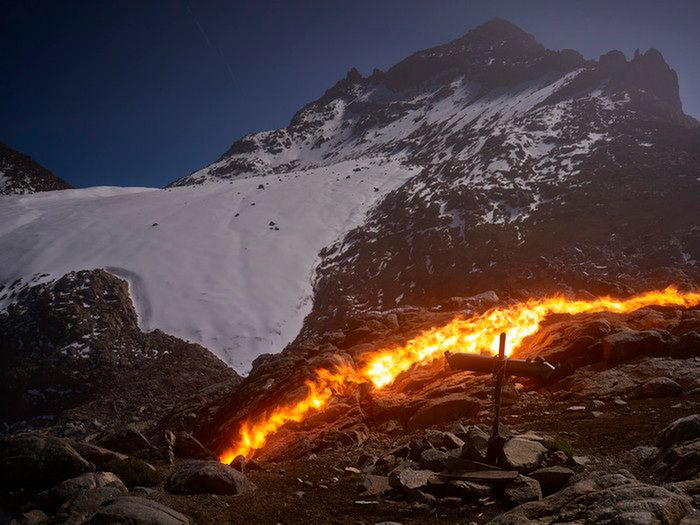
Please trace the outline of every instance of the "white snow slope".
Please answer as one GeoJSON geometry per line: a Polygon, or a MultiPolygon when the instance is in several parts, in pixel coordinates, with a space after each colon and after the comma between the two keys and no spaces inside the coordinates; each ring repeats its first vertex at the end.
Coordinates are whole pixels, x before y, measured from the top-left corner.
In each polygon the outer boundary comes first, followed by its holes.
{"type": "MultiPolygon", "coordinates": [[[[418,172],[399,163],[371,160],[342,162],[313,170],[165,190],[142,188],[93,188],[17,196],[0,197],[0,284],[51,280],[73,270],[103,268],[127,280],[144,330],[156,329],[204,345],[240,373],[247,373],[254,358],[263,353],[279,351],[296,336],[312,304],[313,280],[320,250],[363,221],[366,211],[381,197],[418,172]]],[[[13,301],[12,294],[0,301],[0,311],[13,301]]]]}

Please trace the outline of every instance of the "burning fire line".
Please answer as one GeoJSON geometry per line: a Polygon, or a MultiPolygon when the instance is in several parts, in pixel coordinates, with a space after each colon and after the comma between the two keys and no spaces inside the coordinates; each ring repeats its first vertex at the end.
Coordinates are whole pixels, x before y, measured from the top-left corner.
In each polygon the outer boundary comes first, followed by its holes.
{"type": "Polygon", "coordinates": [[[615,299],[607,296],[589,300],[571,300],[561,296],[530,300],[509,306],[495,307],[482,314],[465,319],[456,318],[446,325],[425,331],[401,346],[363,354],[361,364],[356,368],[346,365],[331,370],[318,368],[313,379],[306,381],[308,392],[305,398],[294,404],[276,407],[263,416],[251,421],[245,421],[241,426],[235,444],[220,455],[220,462],[229,463],[238,455],[248,456],[265,445],[269,435],[280,429],[285,423],[302,421],[310,412],[324,408],[336,393],[341,393],[349,386],[354,384],[371,383],[377,390],[390,385],[398,375],[419,363],[427,363],[442,356],[445,351],[479,353],[485,350],[497,355],[499,334],[507,331],[509,343],[509,353],[518,348],[525,338],[536,333],[544,319],[551,314],[576,314],[607,311],[617,313],[626,313],[648,306],[676,306],[687,308],[700,304],[700,292],[679,292],[676,287],[670,285],[667,289],[651,291],[625,299],[615,299]]]}

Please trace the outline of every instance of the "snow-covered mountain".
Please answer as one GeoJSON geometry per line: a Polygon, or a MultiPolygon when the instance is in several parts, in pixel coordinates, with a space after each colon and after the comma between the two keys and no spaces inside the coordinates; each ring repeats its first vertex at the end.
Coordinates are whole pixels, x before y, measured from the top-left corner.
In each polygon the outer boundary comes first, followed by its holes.
{"type": "Polygon", "coordinates": [[[15,150],[4,144],[0,143],[0,195],[25,194],[47,191],[67,189],[72,188],[70,184],[56,176],[50,171],[37,163],[29,157],[15,150]]]}
{"type": "Polygon", "coordinates": [[[700,188],[700,129],[696,121],[682,113],[676,74],[653,48],[628,60],[616,50],[590,62],[574,51],[548,51],[525,32],[504,20],[494,20],[447,44],[413,54],[385,72],[376,71],[366,78],[354,69],[316,101],[299,110],[287,128],[248,135],[235,142],[216,163],[176,181],[166,190],[98,188],[0,199],[0,262],[1,304],[10,304],[25,284],[56,278],[70,271],[102,267],[129,281],[143,330],[155,328],[203,344],[242,373],[260,353],[280,351],[302,329],[319,331],[339,326],[351,312],[408,305],[435,306],[455,295],[468,295],[493,288],[502,297],[564,289],[605,292],[660,284],[698,282],[700,247],[698,192],[700,188]]]}

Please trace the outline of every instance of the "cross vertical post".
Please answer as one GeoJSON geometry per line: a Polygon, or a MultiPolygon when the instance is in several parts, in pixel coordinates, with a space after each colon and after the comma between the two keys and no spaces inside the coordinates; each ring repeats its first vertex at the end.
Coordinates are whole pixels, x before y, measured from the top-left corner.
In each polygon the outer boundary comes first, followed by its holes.
{"type": "Polygon", "coordinates": [[[500,333],[499,351],[494,372],[495,379],[494,396],[494,416],[492,426],[492,432],[488,448],[487,457],[487,461],[493,465],[497,462],[499,453],[503,446],[504,442],[503,438],[500,434],[500,419],[501,397],[502,387],[506,371],[507,361],[505,353],[506,332],[500,333]]]}

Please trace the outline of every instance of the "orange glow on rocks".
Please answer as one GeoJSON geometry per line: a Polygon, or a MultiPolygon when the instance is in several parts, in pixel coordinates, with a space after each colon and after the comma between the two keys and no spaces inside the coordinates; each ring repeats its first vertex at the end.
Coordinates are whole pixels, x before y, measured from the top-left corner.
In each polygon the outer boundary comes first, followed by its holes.
{"type": "Polygon", "coordinates": [[[239,455],[250,457],[254,451],[263,447],[269,435],[275,432],[288,422],[300,422],[311,412],[324,408],[335,394],[354,384],[371,383],[377,390],[392,384],[398,375],[421,363],[427,363],[442,356],[448,350],[454,353],[497,353],[499,334],[506,331],[508,338],[508,354],[516,351],[525,338],[536,333],[547,316],[554,314],[574,314],[600,312],[626,313],[648,306],[675,306],[686,308],[700,304],[700,292],[679,292],[676,287],[670,286],[665,289],[647,292],[625,299],[604,297],[588,300],[573,300],[560,296],[530,300],[520,303],[492,308],[482,314],[466,318],[457,317],[446,325],[424,331],[403,345],[379,350],[363,355],[357,369],[347,365],[330,370],[322,369],[315,370],[315,377],[306,382],[308,392],[305,398],[293,404],[273,407],[263,416],[245,421],[233,441],[233,446],[222,453],[219,460],[227,464],[239,455]]]}

